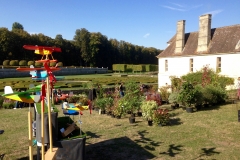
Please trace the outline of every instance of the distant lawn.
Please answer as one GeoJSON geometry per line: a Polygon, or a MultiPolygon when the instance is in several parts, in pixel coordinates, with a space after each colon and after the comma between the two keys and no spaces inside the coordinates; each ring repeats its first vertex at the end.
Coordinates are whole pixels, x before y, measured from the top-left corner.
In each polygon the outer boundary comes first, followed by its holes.
{"type": "MultiPolygon", "coordinates": [[[[212,159],[222,160],[233,159],[240,159],[240,138],[239,133],[240,129],[240,125],[238,121],[238,109],[240,109],[240,102],[238,103],[211,107],[205,110],[192,113],[188,113],[180,108],[170,112],[172,114],[171,121],[171,125],[162,127],[154,126],[148,126],[146,122],[140,117],[136,117],[136,123],[130,124],[128,120],[128,114],[120,119],[112,118],[106,115],[100,115],[95,110],[91,116],[86,110],[81,117],[82,123],[82,130],[87,134],[86,147],[86,160],[104,159],[129,160],[164,159],[162,160],[175,159],[179,160],[212,159]]],[[[0,135],[0,154],[5,154],[5,159],[28,159],[28,139],[27,116],[28,108],[14,110],[12,109],[1,109],[0,126],[1,129],[6,131],[0,135]]],[[[59,105],[59,117],[63,116],[59,105]]],[[[77,115],[73,120],[78,121],[77,115]]],[[[167,105],[162,107],[171,108],[167,105]]],[[[36,149],[33,153],[36,154],[36,149]]]]}

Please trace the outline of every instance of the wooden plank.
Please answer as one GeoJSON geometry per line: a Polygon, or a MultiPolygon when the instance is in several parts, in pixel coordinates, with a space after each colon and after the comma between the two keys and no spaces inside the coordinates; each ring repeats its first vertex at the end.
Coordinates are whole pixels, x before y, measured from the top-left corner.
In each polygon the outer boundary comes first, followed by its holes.
{"type": "Polygon", "coordinates": [[[52,153],[49,148],[45,155],[45,159],[48,160],[54,160],[57,158],[55,156],[58,149],[59,148],[52,148],[52,153]]]}

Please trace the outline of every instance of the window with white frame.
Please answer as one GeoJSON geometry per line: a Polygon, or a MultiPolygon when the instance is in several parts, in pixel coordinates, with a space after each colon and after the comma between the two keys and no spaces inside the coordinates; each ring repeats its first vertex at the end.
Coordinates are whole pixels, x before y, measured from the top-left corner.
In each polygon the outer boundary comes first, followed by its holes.
{"type": "Polygon", "coordinates": [[[165,72],[168,71],[168,60],[165,60],[165,72]]]}
{"type": "Polygon", "coordinates": [[[189,68],[190,72],[193,72],[193,58],[190,58],[189,64],[189,68]]]}
{"type": "Polygon", "coordinates": [[[221,72],[221,57],[217,57],[217,63],[216,68],[216,72],[221,72]]]}

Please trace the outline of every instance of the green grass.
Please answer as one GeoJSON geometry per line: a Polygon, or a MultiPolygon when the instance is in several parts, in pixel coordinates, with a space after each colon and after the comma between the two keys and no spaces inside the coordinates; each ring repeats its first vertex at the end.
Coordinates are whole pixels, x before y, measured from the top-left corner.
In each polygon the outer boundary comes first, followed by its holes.
{"type": "MultiPolygon", "coordinates": [[[[63,90],[77,90],[89,88],[87,87],[92,84],[96,85],[99,84],[103,86],[105,88],[109,88],[113,87],[121,82],[135,81],[135,82],[148,84],[152,84],[157,85],[157,76],[150,75],[144,74],[137,74],[139,75],[134,74],[130,74],[129,73],[127,77],[123,77],[115,76],[120,74],[95,74],[93,75],[79,75],[63,76],[66,77],[62,80],[57,81],[55,85],[59,86],[63,90]]],[[[31,84],[38,85],[40,84],[40,82],[32,81],[30,77],[25,77],[21,78],[8,78],[0,79],[0,94],[3,94],[4,88],[4,86],[10,85],[15,90],[19,88],[28,88],[30,83],[31,84]]]]}
{"type": "MultiPolygon", "coordinates": [[[[130,125],[128,118],[129,114],[120,119],[112,118],[106,115],[100,115],[95,110],[90,116],[89,111],[84,111],[81,117],[82,125],[82,130],[87,134],[86,147],[86,160],[97,159],[114,159],[118,160],[127,159],[129,160],[134,159],[161,159],[165,160],[172,159],[184,160],[189,159],[216,159],[220,160],[233,159],[240,159],[239,151],[240,149],[240,137],[239,135],[240,125],[238,121],[238,111],[240,108],[240,102],[237,104],[233,104],[211,107],[205,110],[192,113],[188,113],[180,108],[175,110],[171,111],[171,125],[162,127],[156,126],[148,126],[146,122],[140,117],[136,117],[136,123],[130,125]]],[[[5,132],[0,135],[0,154],[5,154],[5,159],[28,159],[28,137],[27,116],[28,108],[14,110],[12,109],[1,109],[0,126],[5,132]]],[[[63,117],[60,106],[57,106],[60,111],[58,117],[63,117]]],[[[73,120],[78,121],[78,115],[73,120]]],[[[160,106],[163,107],[170,108],[170,106],[160,106]]],[[[36,154],[36,147],[33,152],[36,154]]]]}

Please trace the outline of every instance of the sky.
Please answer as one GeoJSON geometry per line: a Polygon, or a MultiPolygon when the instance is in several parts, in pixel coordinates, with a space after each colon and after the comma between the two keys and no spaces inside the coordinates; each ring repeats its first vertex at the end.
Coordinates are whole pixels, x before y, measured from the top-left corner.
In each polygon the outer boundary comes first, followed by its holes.
{"type": "Polygon", "coordinates": [[[124,41],[135,45],[147,47],[152,47],[163,50],[167,47],[167,42],[176,32],[177,21],[181,20],[185,20],[185,31],[186,33],[198,31],[199,27],[199,16],[206,14],[212,14],[212,21],[211,28],[215,28],[233,25],[240,24],[240,0],[0,0],[0,27],[4,27],[11,31],[13,22],[17,22],[23,25],[25,31],[31,34],[37,34],[41,33],[52,38],[56,38],[56,35],[61,34],[64,39],[73,40],[76,29],[86,28],[89,32],[99,32],[104,35],[109,39],[116,39],[119,41],[124,41]]]}

